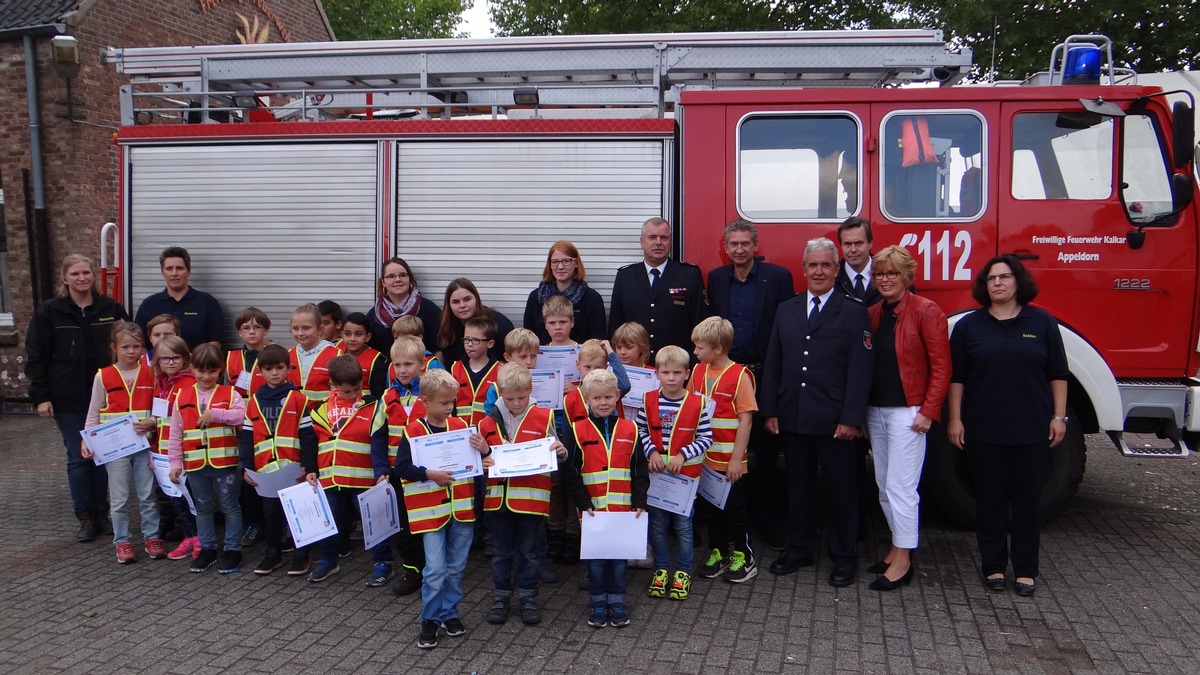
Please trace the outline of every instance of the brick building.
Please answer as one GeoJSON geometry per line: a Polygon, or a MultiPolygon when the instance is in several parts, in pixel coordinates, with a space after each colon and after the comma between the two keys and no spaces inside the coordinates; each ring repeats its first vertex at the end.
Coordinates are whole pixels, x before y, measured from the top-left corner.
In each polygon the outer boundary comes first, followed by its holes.
{"type": "Polygon", "coordinates": [[[6,238],[0,241],[0,399],[15,403],[28,395],[24,374],[24,335],[35,305],[54,294],[59,284],[59,265],[64,254],[83,253],[99,262],[101,226],[118,220],[118,157],[112,138],[120,121],[118,91],[123,79],[112,66],[100,64],[99,53],[106,46],[127,47],[229,44],[241,42],[303,42],[335,39],[319,0],[0,0],[0,110],[0,187],[3,191],[0,208],[6,238]],[[51,41],[55,35],[69,35],[77,39],[79,68],[71,80],[63,76],[70,70],[54,63],[51,41]],[[29,105],[31,91],[37,108],[29,105]]]}

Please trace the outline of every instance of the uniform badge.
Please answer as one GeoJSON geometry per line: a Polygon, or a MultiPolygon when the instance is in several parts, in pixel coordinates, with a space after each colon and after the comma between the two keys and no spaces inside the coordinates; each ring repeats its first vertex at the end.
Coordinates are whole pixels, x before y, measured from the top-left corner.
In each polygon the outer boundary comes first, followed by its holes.
{"type": "Polygon", "coordinates": [[[868,331],[863,331],[863,343],[864,347],[868,350],[873,350],[873,339],[871,333],[868,331]]]}

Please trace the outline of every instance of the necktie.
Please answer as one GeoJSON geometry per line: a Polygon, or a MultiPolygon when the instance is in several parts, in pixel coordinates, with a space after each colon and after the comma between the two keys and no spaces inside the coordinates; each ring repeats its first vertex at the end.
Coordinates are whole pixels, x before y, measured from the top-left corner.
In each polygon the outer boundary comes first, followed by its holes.
{"type": "Polygon", "coordinates": [[[650,270],[651,280],[650,284],[652,288],[655,286],[661,275],[661,271],[655,267],[650,270]]]}
{"type": "Polygon", "coordinates": [[[865,284],[863,275],[860,273],[856,275],[854,287],[855,296],[861,299],[865,296],[865,284]]]}
{"type": "Polygon", "coordinates": [[[819,313],[820,309],[820,297],[813,297],[812,302],[813,306],[810,312],[809,317],[810,320],[814,319],[819,313]]]}

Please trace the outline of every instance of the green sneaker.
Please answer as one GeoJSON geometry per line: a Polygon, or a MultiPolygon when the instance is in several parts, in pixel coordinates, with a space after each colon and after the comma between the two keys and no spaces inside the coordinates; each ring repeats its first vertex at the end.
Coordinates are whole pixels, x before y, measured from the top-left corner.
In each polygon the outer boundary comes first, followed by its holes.
{"type": "Polygon", "coordinates": [[[719,576],[728,569],[729,562],[722,553],[720,549],[714,548],[707,560],[700,568],[699,575],[705,578],[715,578],[719,576]]]}
{"type": "Polygon", "coordinates": [[[742,583],[751,579],[757,575],[757,568],[754,560],[752,556],[747,556],[746,552],[735,551],[731,554],[729,567],[725,579],[732,583],[742,583]]]}
{"type": "Polygon", "coordinates": [[[667,569],[657,569],[654,573],[650,584],[647,591],[649,596],[659,598],[665,597],[667,593],[667,585],[669,573],[667,569]]]}
{"type": "Polygon", "coordinates": [[[670,600],[685,600],[689,597],[692,584],[691,575],[685,572],[680,571],[676,571],[673,580],[669,593],[670,600]]]}

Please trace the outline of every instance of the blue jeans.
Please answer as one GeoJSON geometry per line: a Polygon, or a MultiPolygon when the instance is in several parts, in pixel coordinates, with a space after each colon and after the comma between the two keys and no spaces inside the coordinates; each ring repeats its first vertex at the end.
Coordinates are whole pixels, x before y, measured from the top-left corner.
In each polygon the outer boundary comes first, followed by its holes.
{"type": "Polygon", "coordinates": [[[436,531],[422,534],[425,553],[425,565],[421,590],[422,602],[421,620],[443,622],[459,616],[458,604],[463,597],[463,577],[473,538],[474,523],[462,522],[451,518],[447,525],[436,531]]]}
{"type": "Polygon", "coordinates": [[[604,605],[624,604],[627,580],[627,560],[587,560],[590,601],[593,606],[604,605]]]}
{"type": "Polygon", "coordinates": [[[66,462],[69,488],[74,506],[74,511],[78,514],[104,509],[104,503],[108,496],[107,473],[103,466],[96,466],[92,460],[83,458],[81,452],[81,438],[79,434],[85,426],[86,411],[63,411],[55,410],[54,419],[62,436],[66,451],[66,462]]]}
{"type": "Polygon", "coordinates": [[[653,556],[654,569],[670,569],[670,553],[669,549],[670,535],[673,533],[676,546],[677,570],[690,574],[693,562],[693,522],[691,516],[683,516],[654,507],[649,507],[649,540],[653,556]]]}
{"type": "Polygon", "coordinates": [[[519,599],[535,598],[537,594],[542,545],[546,516],[518,513],[503,507],[498,510],[485,513],[493,538],[494,552],[492,563],[493,584],[496,597],[505,600],[511,599],[513,592],[513,576],[514,558],[516,563],[519,599]]]}
{"type": "MultiPolygon", "coordinates": [[[[354,523],[354,516],[359,510],[357,496],[365,490],[359,488],[330,487],[325,489],[325,494],[338,530],[337,534],[322,540],[320,544],[320,561],[328,565],[336,565],[339,553],[350,549],[349,537],[354,523]]],[[[378,563],[393,563],[390,545],[391,539],[379,543],[371,549],[373,562],[378,563]]]]}
{"type": "Polygon", "coordinates": [[[191,494],[196,507],[196,523],[202,549],[216,550],[216,534],[213,514],[219,506],[225,518],[225,551],[241,551],[242,519],[239,501],[239,493],[238,468],[218,469],[206,467],[195,471],[187,472],[186,485],[191,494]]]}
{"type": "Polygon", "coordinates": [[[110,505],[110,515],[113,527],[113,543],[117,544],[130,541],[129,515],[130,491],[131,479],[135,490],[141,516],[141,530],[144,540],[159,538],[159,516],[155,494],[156,479],[149,463],[149,450],[144,450],[131,455],[105,464],[108,476],[108,497],[110,505]]]}

